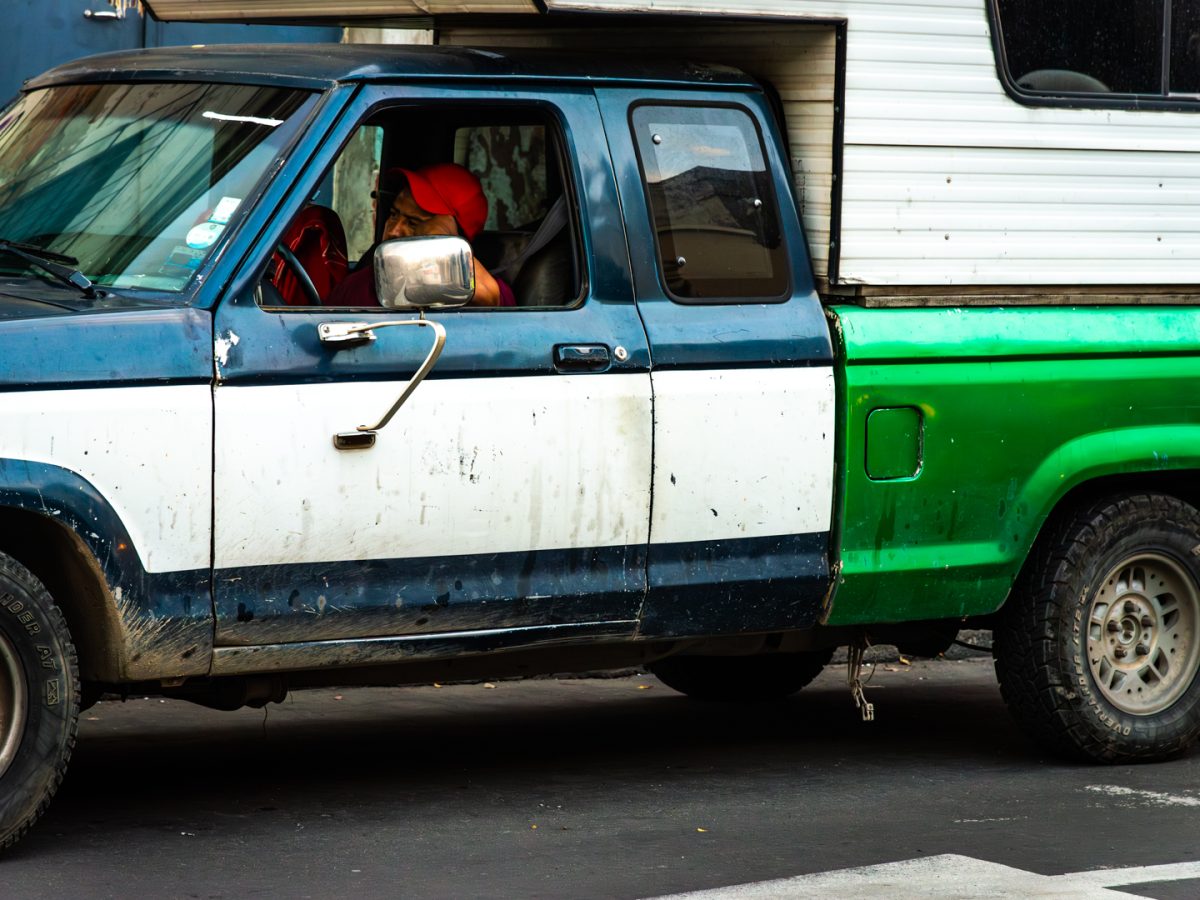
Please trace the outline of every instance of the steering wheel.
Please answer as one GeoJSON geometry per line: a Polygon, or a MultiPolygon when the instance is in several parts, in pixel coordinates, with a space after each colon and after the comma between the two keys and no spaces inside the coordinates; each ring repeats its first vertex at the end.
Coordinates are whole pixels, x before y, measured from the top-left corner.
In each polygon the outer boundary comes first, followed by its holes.
{"type": "Polygon", "coordinates": [[[301,291],[310,305],[319,306],[323,305],[320,295],[309,274],[290,248],[281,242],[276,247],[276,253],[280,258],[285,266],[296,279],[301,291]]]}

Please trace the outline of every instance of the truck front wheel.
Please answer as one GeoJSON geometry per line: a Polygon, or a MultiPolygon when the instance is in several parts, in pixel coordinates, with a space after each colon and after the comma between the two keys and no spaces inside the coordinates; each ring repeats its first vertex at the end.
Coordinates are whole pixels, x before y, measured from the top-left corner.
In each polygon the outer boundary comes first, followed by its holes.
{"type": "Polygon", "coordinates": [[[829,661],[833,651],[829,650],[776,653],[746,656],[675,656],[664,658],[649,667],[651,672],[669,687],[694,699],[725,702],[781,699],[794,693],[812,681],[829,661]]]}
{"type": "Polygon", "coordinates": [[[38,579],[12,558],[0,552],[0,850],[16,842],[45,809],[61,781],[74,744],[79,710],[79,679],[75,652],[64,618],[38,579]]]}
{"type": "Polygon", "coordinates": [[[1003,697],[1019,722],[1043,745],[1065,755],[1107,763],[1162,760],[1185,751],[1200,735],[1200,511],[1176,498],[1158,493],[1115,497],[1089,507],[1059,525],[1031,559],[1002,614],[995,635],[996,669],[1003,697]]]}

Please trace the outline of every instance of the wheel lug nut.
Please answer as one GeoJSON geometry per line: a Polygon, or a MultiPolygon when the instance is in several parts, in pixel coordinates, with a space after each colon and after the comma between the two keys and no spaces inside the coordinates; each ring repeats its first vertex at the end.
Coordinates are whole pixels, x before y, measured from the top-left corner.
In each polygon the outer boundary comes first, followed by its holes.
{"type": "Polygon", "coordinates": [[[1152,627],[1153,623],[1152,618],[1148,615],[1143,615],[1141,618],[1140,623],[1143,628],[1148,628],[1152,627]]]}
{"type": "Polygon", "coordinates": [[[1135,603],[1131,600],[1127,600],[1124,604],[1124,612],[1131,614],[1137,612],[1137,607],[1135,603]]]}
{"type": "Polygon", "coordinates": [[[1146,656],[1149,652],[1149,648],[1146,644],[1140,643],[1136,647],[1136,652],[1138,656],[1146,656]]]}
{"type": "Polygon", "coordinates": [[[1107,631],[1110,633],[1116,633],[1119,629],[1117,622],[1113,620],[1110,620],[1107,625],[1107,631]]]}
{"type": "Polygon", "coordinates": [[[1118,647],[1114,649],[1114,656],[1119,659],[1124,659],[1127,655],[1127,650],[1122,647],[1118,647]]]}

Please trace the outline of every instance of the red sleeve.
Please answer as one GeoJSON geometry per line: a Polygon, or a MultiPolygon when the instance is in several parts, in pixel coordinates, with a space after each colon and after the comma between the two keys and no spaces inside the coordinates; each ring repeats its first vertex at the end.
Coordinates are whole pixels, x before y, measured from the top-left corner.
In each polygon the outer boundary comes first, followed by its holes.
{"type": "Polygon", "coordinates": [[[495,278],[500,292],[500,300],[498,305],[504,307],[516,306],[515,295],[512,289],[507,282],[499,278],[495,278]]]}
{"type": "Polygon", "coordinates": [[[379,305],[376,295],[373,264],[361,266],[338,284],[325,302],[325,306],[354,307],[366,307],[379,305]]]}

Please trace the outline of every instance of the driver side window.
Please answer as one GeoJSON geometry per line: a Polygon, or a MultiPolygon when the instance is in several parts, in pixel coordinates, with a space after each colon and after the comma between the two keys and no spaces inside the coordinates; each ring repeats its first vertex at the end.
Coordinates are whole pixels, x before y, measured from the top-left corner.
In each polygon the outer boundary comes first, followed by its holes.
{"type": "Polygon", "coordinates": [[[533,107],[416,109],[407,107],[377,113],[357,129],[308,201],[284,231],[260,283],[260,305],[273,308],[349,307],[378,309],[373,270],[373,251],[382,240],[455,233],[470,242],[475,258],[475,308],[564,308],[574,305],[582,294],[577,223],[563,164],[563,146],[557,127],[543,111],[533,107]]]}

